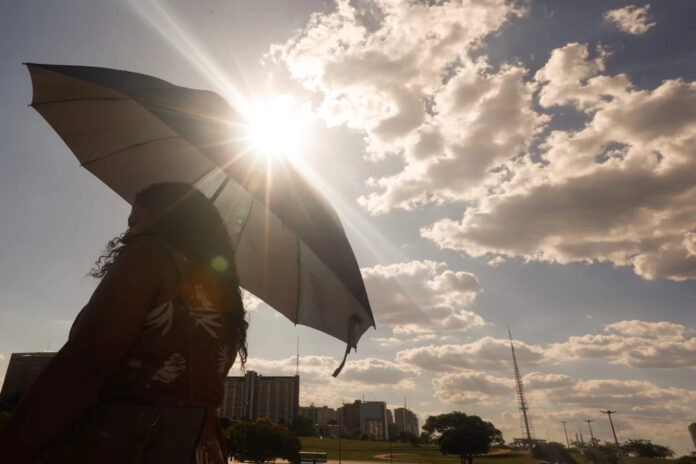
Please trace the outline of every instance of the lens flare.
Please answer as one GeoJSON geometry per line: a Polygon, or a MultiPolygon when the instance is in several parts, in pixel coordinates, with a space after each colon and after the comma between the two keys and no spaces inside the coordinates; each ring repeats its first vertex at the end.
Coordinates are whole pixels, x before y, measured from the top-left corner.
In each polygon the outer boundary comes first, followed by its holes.
{"type": "Polygon", "coordinates": [[[221,256],[216,256],[211,259],[210,263],[211,267],[214,271],[222,273],[226,271],[229,267],[229,262],[225,257],[221,256]]]}
{"type": "Polygon", "coordinates": [[[252,104],[249,117],[249,137],[253,149],[260,154],[268,158],[285,158],[291,161],[299,156],[303,148],[309,127],[312,121],[312,112],[307,104],[300,104],[292,95],[284,94],[263,102],[252,104]]]}

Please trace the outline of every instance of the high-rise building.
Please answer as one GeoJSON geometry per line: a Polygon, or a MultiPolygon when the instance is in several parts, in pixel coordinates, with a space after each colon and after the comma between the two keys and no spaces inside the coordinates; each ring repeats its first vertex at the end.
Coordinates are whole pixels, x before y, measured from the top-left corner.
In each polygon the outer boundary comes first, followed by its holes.
{"type": "Polygon", "coordinates": [[[411,411],[404,407],[394,408],[394,422],[397,433],[406,432],[418,436],[420,431],[417,416],[411,411]]]}
{"type": "Polygon", "coordinates": [[[267,418],[274,422],[290,424],[298,413],[299,403],[299,376],[262,376],[253,371],[248,371],[244,377],[226,377],[223,401],[219,411],[220,416],[232,419],[240,419],[244,418],[253,420],[260,417],[267,418]]]}
{"type": "Polygon", "coordinates": [[[324,406],[319,407],[312,405],[309,406],[299,407],[298,415],[306,417],[312,420],[313,424],[320,426],[328,425],[329,423],[338,424],[338,410],[324,406]]]}
{"type": "Polygon", "coordinates": [[[12,353],[9,362],[7,370],[0,394],[0,397],[10,396],[16,394],[24,394],[34,382],[42,370],[55,355],[53,352],[38,352],[36,353],[12,353]]]}
{"type": "Polygon", "coordinates": [[[339,416],[343,434],[348,436],[358,430],[363,433],[367,433],[378,440],[389,440],[386,403],[382,401],[364,401],[356,400],[351,404],[344,404],[339,410],[339,416]]]}
{"type": "Polygon", "coordinates": [[[248,408],[249,403],[246,401],[245,390],[245,377],[226,377],[224,385],[224,391],[223,400],[219,409],[219,413],[221,417],[226,417],[232,419],[250,418],[251,414],[248,408]]]}

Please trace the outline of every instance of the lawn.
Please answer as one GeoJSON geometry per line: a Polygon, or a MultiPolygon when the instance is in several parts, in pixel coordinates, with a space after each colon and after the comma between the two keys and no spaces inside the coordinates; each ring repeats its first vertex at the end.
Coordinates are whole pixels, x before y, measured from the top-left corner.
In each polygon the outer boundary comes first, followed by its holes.
{"type": "MultiPolygon", "coordinates": [[[[441,454],[438,447],[434,445],[422,445],[418,447],[413,447],[409,444],[401,443],[391,443],[391,453],[394,462],[428,463],[441,464],[460,464],[460,459],[455,456],[446,456],[441,454]]],[[[389,442],[352,440],[342,439],[341,444],[341,459],[349,461],[374,461],[386,463],[390,461],[389,442]]],[[[533,464],[540,461],[532,459],[527,451],[514,451],[500,450],[505,452],[490,454],[474,459],[474,464],[533,464]]],[[[326,452],[329,460],[339,460],[339,439],[325,439],[301,437],[303,451],[317,451],[326,452]]]]}
{"type": "MultiPolygon", "coordinates": [[[[391,446],[391,453],[394,462],[446,464],[460,464],[459,457],[442,455],[436,445],[423,445],[414,448],[409,444],[393,442],[391,446]]],[[[372,461],[386,463],[390,462],[389,442],[353,440],[342,439],[341,444],[341,459],[348,461],[372,461]]],[[[474,464],[538,464],[540,460],[533,459],[528,451],[514,450],[494,450],[491,453],[474,459],[474,464]]],[[[307,437],[301,437],[302,451],[311,451],[326,452],[329,460],[339,460],[339,439],[323,439],[307,437]]],[[[665,464],[669,462],[664,460],[645,458],[624,457],[624,464],[665,464]]],[[[572,454],[579,464],[586,464],[584,458],[578,454],[572,454]]]]}

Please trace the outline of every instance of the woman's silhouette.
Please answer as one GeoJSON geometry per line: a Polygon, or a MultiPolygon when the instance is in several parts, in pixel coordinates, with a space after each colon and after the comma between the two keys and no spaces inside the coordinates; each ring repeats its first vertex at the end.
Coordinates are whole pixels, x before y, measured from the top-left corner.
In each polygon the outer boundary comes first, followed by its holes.
{"type": "Polygon", "coordinates": [[[98,404],[112,402],[139,405],[175,406],[187,405],[190,398],[193,405],[207,408],[208,414],[196,452],[196,463],[226,463],[226,447],[219,426],[216,412],[222,400],[224,378],[238,355],[243,366],[247,355],[246,338],[247,324],[234,265],[234,251],[224,224],[213,203],[191,185],[180,183],[163,183],[150,186],[138,194],[128,221],[129,228],[125,234],[109,242],[106,253],[99,258],[91,274],[103,279],[73,324],[68,341],[44,370],[18,407],[0,438],[0,451],[5,462],[31,462],[67,428],[79,421],[85,411],[98,404]],[[191,343],[189,360],[189,334],[191,343]]]}

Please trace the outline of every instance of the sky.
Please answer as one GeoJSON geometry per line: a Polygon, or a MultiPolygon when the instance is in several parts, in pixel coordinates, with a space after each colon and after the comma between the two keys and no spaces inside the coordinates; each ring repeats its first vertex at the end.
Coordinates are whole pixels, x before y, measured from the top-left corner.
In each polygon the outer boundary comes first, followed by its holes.
{"type": "Polygon", "coordinates": [[[179,1],[119,1],[19,2],[4,10],[0,20],[0,294],[0,376],[5,372],[11,352],[57,350],[65,342],[71,322],[98,283],[86,275],[108,239],[125,230],[129,206],[81,167],[62,141],[30,106],[32,88],[23,62],[102,66],[151,74],[178,85],[217,91],[236,107],[281,109],[302,123],[294,156],[338,211],[362,270],[378,329],[366,332],[337,380],[330,376],[345,350],[342,342],[290,321],[250,298],[249,368],[266,375],[294,374],[297,339],[300,347],[301,404],[336,406],[360,398],[386,401],[390,408],[407,404],[423,422],[428,415],[458,410],[492,421],[509,441],[521,435],[508,337],[510,327],[529,401],[535,437],[565,442],[561,421],[568,421],[568,434],[588,436],[586,418],[600,440],[611,440],[609,422],[598,410],[612,408],[619,439],[642,438],[673,447],[680,455],[694,450],[686,426],[696,420],[696,205],[696,29],[689,23],[696,13],[694,1],[510,1],[501,0],[179,1]]]}

